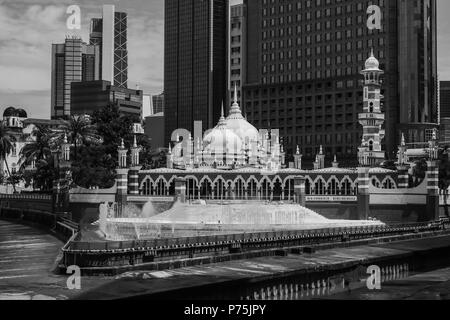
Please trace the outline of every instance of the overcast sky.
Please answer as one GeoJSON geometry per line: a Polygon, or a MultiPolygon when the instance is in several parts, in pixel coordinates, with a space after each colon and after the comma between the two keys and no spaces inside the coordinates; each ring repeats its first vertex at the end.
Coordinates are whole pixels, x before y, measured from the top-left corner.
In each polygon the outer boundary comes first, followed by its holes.
{"type": "MultiPolygon", "coordinates": [[[[0,0],[0,113],[8,106],[20,106],[27,110],[30,117],[46,118],[50,117],[51,50],[51,43],[62,43],[69,32],[66,28],[66,8],[73,3],[79,5],[82,11],[82,28],[81,35],[84,41],[88,42],[89,22],[92,17],[101,17],[101,4],[116,4],[118,10],[128,12],[129,87],[134,89],[137,83],[146,93],[159,94],[163,88],[164,0],[76,0],[0,0]]],[[[439,72],[441,80],[450,80],[450,20],[446,16],[450,11],[450,0],[438,0],[439,12],[438,22],[439,58],[439,72]]]]}

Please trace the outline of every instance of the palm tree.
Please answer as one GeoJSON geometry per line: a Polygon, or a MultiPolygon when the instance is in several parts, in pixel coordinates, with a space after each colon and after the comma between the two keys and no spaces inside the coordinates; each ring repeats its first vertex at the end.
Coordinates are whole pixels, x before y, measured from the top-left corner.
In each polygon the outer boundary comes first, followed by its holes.
{"type": "MultiPolygon", "coordinates": [[[[10,154],[13,148],[12,137],[11,137],[3,123],[0,123],[0,158],[2,158],[5,163],[9,177],[11,177],[11,174],[7,160],[8,153],[9,154],[10,154]]],[[[13,190],[14,188],[14,193],[16,193],[16,188],[13,180],[12,179],[13,190]]]]}
{"type": "Polygon", "coordinates": [[[31,135],[34,139],[34,141],[25,145],[21,151],[21,170],[25,169],[26,165],[31,163],[34,161],[39,161],[46,160],[51,156],[51,152],[50,141],[52,137],[51,132],[48,128],[40,126],[36,126],[32,131],[31,135]]]}
{"type": "Polygon", "coordinates": [[[78,148],[83,145],[88,144],[100,144],[104,141],[101,136],[97,134],[97,127],[91,124],[91,122],[88,117],[84,116],[77,116],[71,115],[70,119],[65,121],[63,125],[60,126],[53,136],[49,141],[50,147],[55,147],[60,145],[66,137],[68,142],[72,144],[74,148],[74,157],[76,162],[78,155],[78,148]]]}

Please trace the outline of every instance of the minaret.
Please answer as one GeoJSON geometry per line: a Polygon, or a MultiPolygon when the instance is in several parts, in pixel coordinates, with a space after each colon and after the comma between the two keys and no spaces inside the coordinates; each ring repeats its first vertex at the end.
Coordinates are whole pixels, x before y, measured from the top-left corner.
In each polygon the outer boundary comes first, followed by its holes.
{"type": "Polygon", "coordinates": [[[134,137],[133,144],[130,149],[131,155],[131,166],[129,171],[128,180],[128,193],[132,195],[138,195],[139,193],[139,183],[138,185],[139,177],[139,171],[141,168],[139,165],[140,161],[139,156],[141,149],[137,144],[137,139],[135,134],[134,137]]]}
{"type": "Polygon", "coordinates": [[[302,155],[301,155],[299,146],[297,144],[296,151],[296,152],[294,156],[294,168],[300,170],[302,170],[302,155]]]}
{"type": "Polygon", "coordinates": [[[385,121],[385,116],[381,109],[381,102],[383,98],[381,94],[381,84],[380,77],[385,72],[379,69],[379,61],[375,58],[372,48],[371,56],[366,60],[365,69],[361,73],[364,77],[363,112],[359,114],[359,122],[363,127],[363,135],[361,145],[359,148],[358,157],[359,164],[362,166],[374,166],[378,165],[385,160],[385,153],[382,149],[382,142],[385,133],[382,127],[385,121]]]}
{"type": "Polygon", "coordinates": [[[319,169],[324,169],[325,167],[325,156],[323,152],[323,147],[321,144],[320,148],[319,153],[317,156],[318,163],[319,169]]]}
{"type": "Polygon", "coordinates": [[[166,159],[166,165],[168,169],[173,169],[173,161],[172,148],[170,143],[169,142],[168,154],[167,152],[166,159]]]}
{"type": "Polygon", "coordinates": [[[123,138],[121,144],[118,148],[118,167],[116,170],[116,175],[117,173],[116,180],[117,187],[116,196],[116,201],[118,205],[116,215],[116,217],[122,217],[127,203],[128,187],[128,177],[129,169],[127,163],[127,155],[128,151],[125,147],[123,138]]]}

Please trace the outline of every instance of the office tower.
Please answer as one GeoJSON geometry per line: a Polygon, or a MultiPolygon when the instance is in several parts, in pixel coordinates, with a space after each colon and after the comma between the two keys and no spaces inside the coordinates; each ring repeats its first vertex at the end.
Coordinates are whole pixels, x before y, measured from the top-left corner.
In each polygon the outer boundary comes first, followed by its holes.
{"type": "Polygon", "coordinates": [[[118,106],[121,114],[135,115],[141,118],[142,114],[143,94],[142,90],[136,90],[113,86],[110,81],[99,80],[97,81],[88,81],[72,83],[71,94],[71,113],[74,115],[91,115],[96,111],[100,110],[109,105],[114,104],[118,106]]]}
{"type": "Polygon", "coordinates": [[[163,113],[164,111],[164,93],[159,94],[161,95],[156,95],[152,96],[152,102],[153,110],[153,114],[163,113]]]}
{"type": "Polygon", "coordinates": [[[164,113],[158,113],[149,116],[145,118],[144,129],[145,134],[150,140],[151,146],[153,150],[157,150],[163,148],[167,148],[164,139],[164,134],[165,130],[164,128],[165,124],[164,117],[164,113]]]}
{"type": "Polygon", "coordinates": [[[110,81],[114,86],[127,88],[128,74],[128,62],[127,39],[127,13],[115,12],[115,5],[103,5],[103,18],[95,18],[91,20],[90,40],[90,44],[101,46],[101,80],[110,81]]]}
{"type": "Polygon", "coordinates": [[[100,56],[99,47],[92,45],[88,45],[82,42],[81,38],[77,37],[66,38],[65,43],[52,45],[52,68],[51,101],[51,115],[53,119],[71,115],[71,84],[74,82],[99,80],[100,74],[100,56]]]}
{"type": "Polygon", "coordinates": [[[358,121],[358,115],[363,109],[363,92],[359,72],[372,48],[376,57],[380,60],[380,68],[385,71],[382,94],[384,98],[383,111],[386,115],[384,149],[390,159],[395,157],[402,132],[408,143],[425,141],[437,122],[436,97],[436,2],[432,0],[373,0],[369,4],[379,6],[381,13],[380,29],[370,29],[373,25],[372,16],[376,7],[368,7],[369,3],[355,0],[287,0],[282,2],[267,0],[245,0],[247,15],[246,83],[244,87],[243,104],[250,122],[261,128],[279,128],[288,154],[293,154],[298,144],[305,160],[312,159],[322,144],[328,160],[337,155],[342,165],[354,165],[363,130],[358,121]]]}
{"type": "Polygon", "coordinates": [[[242,3],[234,4],[230,3],[229,20],[229,47],[228,51],[229,57],[229,85],[228,90],[230,93],[227,105],[231,105],[231,101],[233,101],[234,93],[234,88],[236,87],[238,91],[238,102],[241,106],[241,90],[242,86],[245,82],[245,46],[246,41],[245,36],[246,35],[245,30],[246,25],[245,16],[245,7],[242,3]]]}
{"type": "Polygon", "coordinates": [[[441,81],[440,84],[440,109],[441,119],[444,118],[450,118],[450,81],[441,81]]]}
{"type": "Polygon", "coordinates": [[[165,0],[165,74],[164,78],[165,104],[165,139],[166,143],[170,142],[172,133],[175,129],[182,128],[193,131],[193,121],[202,121],[204,130],[212,128],[220,117],[220,113],[222,102],[226,101],[227,83],[227,0],[165,0]]]}
{"type": "Polygon", "coordinates": [[[152,115],[153,115],[152,96],[148,94],[144,94],[143,97],[142,117],[142,119],[144,119],[149,116],[152,115]]]}
{"type": "Polygon", "coordinates": [[[440,84],[440,119],[441,121],[440,140],[446,143],[446,144],[450,144],[450,81],[441,81],[440,84]]]}

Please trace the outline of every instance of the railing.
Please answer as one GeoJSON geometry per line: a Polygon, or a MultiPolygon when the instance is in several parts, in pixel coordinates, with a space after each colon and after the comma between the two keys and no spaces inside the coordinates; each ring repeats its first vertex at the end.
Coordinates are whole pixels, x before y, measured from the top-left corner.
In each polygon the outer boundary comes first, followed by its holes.
{"type": "Polygon", "coordinates": [[[47,229],[57,234],[62,240],[72,242],[74,238],[79,229],[79,225],[71,220],[61,217],[49,212],[33,210],[24,209],[8,208],[0,208],[0,218],[21,221],[38,225],[47,229]]]}
{"type": "Polygon", "coordinates": [[[417,231],[436,228],[437,224],[427,223],[416,223],[414,224],[408,224],[394,225],[390,227],[376,226],[333,228],[311,230],[268,232],[264,232],[207,236],[203,236],[180,238],[174,238],[128,241],[94,242],[73,242],[67,248],[67,252],[81,252],[88,253],[89,251],[98,253],[98,251],[110,251],[120,250],[124,251],[147,250],[156,250],[194,246],[208,246],[221,245],[225,243],[241,243],[257,241],[270,241],[278,239],[291,239],[296,238],[319,237],[327,235],[351,235],[356,236],[359,234],[384,234],[417,231]]]}
{"type": "Polygon", "coordinates": [[[52,200],[52,195],[44,194],[29,194],[23,193],[21,194],[0,194],[0,200],[52,200]]]}

